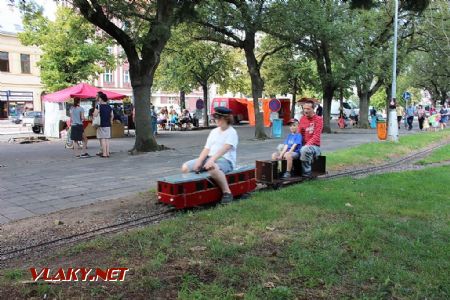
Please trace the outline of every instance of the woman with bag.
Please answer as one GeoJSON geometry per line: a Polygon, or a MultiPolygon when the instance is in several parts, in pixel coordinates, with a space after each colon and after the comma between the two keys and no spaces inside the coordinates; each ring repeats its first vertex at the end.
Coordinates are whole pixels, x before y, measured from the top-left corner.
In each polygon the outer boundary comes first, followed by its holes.
{"type": "Polygon", "coordinates": [[[110,153],[109,140],[111,137],[111,128],[113,120],[113,113],[112,109],[108,104],[108,100],[106,94],[99,92],[98,96],[100,103],[95,110],[93,115],[94,119],[93,124],[94,126],[98,124],[98,117],[100,117],[100,125],[97,129],[97,137],[100,141],[101,148],[102,154],[99,156],[104,158],[109,157],[110,153]]]}
{"type": "Polygon", "coordinates": [[[85,158],[90,157],[86,150],[87,144],[87,139],[84,133],[83,121],[85,120],[84,113],[84,109],[80,105],[80,98],[74,98],[74,105],[71,109],[70,114],[71,120],[70,118],[71,123],[70,138],[74,142],[73,146],[74,148],[75,156],[79,158],[85,158]],[[83,141],[82,150],[80,152],[80,146],[79,142],[83,141]]]}

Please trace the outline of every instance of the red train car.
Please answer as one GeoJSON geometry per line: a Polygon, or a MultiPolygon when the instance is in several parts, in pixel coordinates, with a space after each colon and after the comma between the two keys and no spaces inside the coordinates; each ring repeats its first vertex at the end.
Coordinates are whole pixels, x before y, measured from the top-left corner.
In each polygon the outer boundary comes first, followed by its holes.
{"type": "MultiPolygon", "coordinates": [[[[207,172],[198,174],[192,173],[177,175],[166,177],[157,182],[158,196],[158,201],[173,206],[178,209],[190,208],[210,203],[214,203],[220,201],[222,194],[220,189],[209,176],[207,172]]],[[[234,197],[237,197],[255,190],[256,186],[255,171],[254,167],[247,166],[239,168],[227,174],[226,175],[230,189],[234,197]]]]}

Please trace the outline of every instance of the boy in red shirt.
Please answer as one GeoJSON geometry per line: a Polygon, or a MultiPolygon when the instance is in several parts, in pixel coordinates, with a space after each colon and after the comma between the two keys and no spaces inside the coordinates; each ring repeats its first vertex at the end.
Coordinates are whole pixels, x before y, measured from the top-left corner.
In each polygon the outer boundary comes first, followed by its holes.
{"type": "Polygon", "coordinates": [[[323,129],[323,121],[322,117],[316,115],[314,109],[314,102],[310,101],[306,101],[303,106],[303,110],[304,116],[300,120],[298,128],[298,132],[302,135],[303,141],[303,146],[300,152],[300,158],[302,166],[302,176],[308,178],[312,178],[312,169],[311,167],[313,160],[321,154],[320,146],[322,129],[323,129]]]}

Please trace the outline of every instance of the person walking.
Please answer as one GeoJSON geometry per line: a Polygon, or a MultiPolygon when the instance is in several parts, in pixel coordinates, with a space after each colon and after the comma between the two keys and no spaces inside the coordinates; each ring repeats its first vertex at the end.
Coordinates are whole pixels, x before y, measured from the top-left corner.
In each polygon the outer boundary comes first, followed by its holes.
{"type": "Polygon", "coordinates": [[[71,132],[70,137],[73,142],[74,140],[74,152],[76,157],[81,158],[85,158],[90,157],[86,150],[87,144],[87,139],[84,133],[83,122],[85,120],[84,113],[84,109],[80,105],[80,98],[74,98],[74,106],[70,109],[71,123],[71,132]],[[82,150],[80,152],[80,141],[83,141],[82,150]]]}
{"type": "Polygon", "coordinates": [[[417,112],[419,127],[420,130],[422,131],[424,127],[424,123],[426,115],[426,112],[422,105],[419,105],[418,108],[417,112]]]}
{"type": "Polygon", "coordinates": [[[413,122],[415,113],[415,109],[413,105],[411,103],[407,108],[405,113],[407,121],[409,131],[412,130],[413,126],[413,122]]]}
{"type": "Polygon", "coordinates": [[[403,117],[404,113],[404,108],[401,106],[399,104],[396,108],[397,116],[398,125],[398,129],[400,129],[401,121],[403,117]]]}
{"type": "Polygon", "coordinates": [[[97,128],[97,137],[100,141],[102,154],[99,156],[105,158],[110,156],[110,147],[109,140],[111,137],[111,128],[114,116],[112,109],[109,105],[107,96],[103,93],[99,93],[98,97],[100,98],[100,103],[94,112],[93,116],[96,117],[100,114],[100,127],[97,128]]]}

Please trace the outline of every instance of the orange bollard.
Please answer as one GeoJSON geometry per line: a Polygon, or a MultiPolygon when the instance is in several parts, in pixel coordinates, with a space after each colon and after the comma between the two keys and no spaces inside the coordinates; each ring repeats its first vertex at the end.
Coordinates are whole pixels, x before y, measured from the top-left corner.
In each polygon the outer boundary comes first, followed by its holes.
{"type": "Polygon", "coordinates": [[[378,121],[377,124],[377,134],[379,139],[382,140],[386,140],[387,138],[387,132],[386,121],[378,121]]]}

